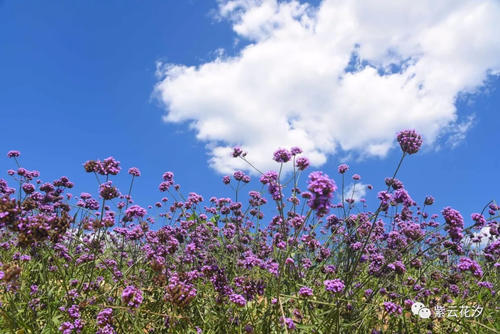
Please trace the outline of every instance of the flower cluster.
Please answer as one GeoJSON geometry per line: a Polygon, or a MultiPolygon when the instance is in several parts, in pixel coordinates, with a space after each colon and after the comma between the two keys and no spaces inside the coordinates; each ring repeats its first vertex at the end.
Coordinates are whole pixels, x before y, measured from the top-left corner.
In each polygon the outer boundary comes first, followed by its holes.
{"type": "Polygon", "coordinates": [[[397,139],[403,152],[409,154],[414,154],[418,152],[422,144],[422,137],[414,130],[405,130],[397,133],[397,139]]]}
{"type": "MultiPolygon", "coordinates": [[[[480,301],[485,310],[494,310],[498,303],[500,256],[498,205],[491,201],[481,213],[474,213],[467,222],[458,210],[446,206],[441,212],[433,211],[434,197],[426,196],[420,204],[401,181],[394,176],[381,181],[375,206],[344,193],[337,194],[336,182],[322,171],[304,172],[310,164],[299,147],[276,150],[274,160],[282,164],[280,172],[269,171],[258,176],[260,184],[243,169],[221,178],[236,194],[206,197],[194,192],[182,193],[171,171],[162,175],[159,198],[150,205],[136,202],[131,190],[135,179],[142,175],[136,167],[128,169],[127,196],[119,190],[120,163],[113,158],[87,161],[84,167],[100,185],[91,193],[69,194],[75,185],[65,176],[51,182],[41,181],[39,172],[20,167],[20,152],[11,150],[7,155],[17,167],[7,171],[9,180],[0,179],[0,322],[5,332],[118,333],[133,331],[167,333],[216,332],[277,333],[297,331],[381,333],[386,332],[481,332],[475,324],[481,322],[494,329],[495,313],[485,312],[475,321],[442,321],[433,314],[427,321],[413,314],[412,307],[417,301],[431,308],[440,305],[469,305],[472,298],[480,301]]],[[[421,137],[412,131],[404,131],[397,137],[406,158],[420,149],[421,137]]],[[[358,186],[361,177],[343,163],[338,168],[340,182],[349,181],[358,186]]],[[[244,151],[236,146],[231,155],[246,161],[244,151]]]]}

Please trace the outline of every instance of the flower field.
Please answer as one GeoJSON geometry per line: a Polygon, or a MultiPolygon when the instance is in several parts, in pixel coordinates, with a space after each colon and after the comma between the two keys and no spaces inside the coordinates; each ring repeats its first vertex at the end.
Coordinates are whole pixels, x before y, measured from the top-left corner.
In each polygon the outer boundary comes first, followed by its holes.
{"type": "Polygon", "coordinates": [[[500,251],[499,226],[500,208],[495,201],[485,200],[485,207],[473,213],[462,213],[451,207],[437,208],[431,195],[417,202],[397,177],[398,171],[417,157],[423,138],[411,129],[396,134],[402,156],[385,180],[386,188],[376,190],[378,200],[370,211],[366,203],[344,190],[348,182],[357,182],[361,179],[344,163],[334,171],[309,171],[309,161],[298,147],[277,150],[272,158],[276,163],[276,171],[261,172],[251,164],[251,157],[237,146],[232,153],[234,159],[242,159],[255,169],[256,178],[241,171],[223,177],[222,182],[235,190],[234,198],[214,197],[206,199],[195,193],[183,194],[172,172],[165,172],[157,190],[160,200],[145,209],[132,200],[134,180],[142,175],[138,168],[129,168],[131,183],[119,190],[112,177],[123,172],[120,163],[113,158],[85,162],[83,170],[98,182],[95,193],[68,194],[74,185],[66,176],[51,182],[40,181],[40,173],[23,166],[19,151],[7,152],[12,164],[8,179],[0,179],[0,333],[408,333],[500,333],[500,304],[497,292],[500,288],[500,251]],[[483,237],[479,232],[490,231],[483,237]]]}

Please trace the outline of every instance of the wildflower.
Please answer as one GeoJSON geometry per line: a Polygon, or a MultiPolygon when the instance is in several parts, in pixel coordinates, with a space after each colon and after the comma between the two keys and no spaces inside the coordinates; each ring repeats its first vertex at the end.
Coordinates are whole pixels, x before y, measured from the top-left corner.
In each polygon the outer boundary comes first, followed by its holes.
{"type": "Polygon", "coordinates": [[[392,302],[384,302],[383,305],[385,310],[388,314],[392,314],[394,313],[401,314],[402,312],[402,307],[392,302]]]}
{"type": "Polygon", "coordinates": [[[143,300],[142,292],[134,286],[130,285],[125,288],[122,293],[122,301],[130,307],[134,308],[138,308],[142,302],[143,300]]]}
{"type": "Polygon", "coordinates": [[[482,214],[477,213],[473,213],[471,216],[471,218],[475,223],[474,227],[479,228],[481,228],[485,226],[486,222],[486,220],[482,214]]]}
{"type": "Polygon", "coordinates": [[[64,334],[71,334],[73,332],[74,326],[71,322],[63,322],[59,328],[59,332],[60,331],[64,334]]]}
{"type": "Polygon", "coordinates": [[[322,216],[328,213],[331,206],[330,201],[332,197],[334,192],[337,188],[334,181],[330,179],[327,175],[319,171],[313,172],[309,175],[308,188],[312,195],[312,198],[308,202],[309,207],[314,210],[316,210],[317,216],[322,216]]]}
{"type": "Polygon", "coordinates": [[[232,156],[235,158],[241,156],[243,152],[241,148],[237,146],[236,145],[233,149],[232,156]]]}
{"type": "Polygon", "coordinates": [[[444,218],[446,223],[445,230],[447,230],[453,242],[458,243],[463,237],[462,233],[464,225],[464,220],[459,211],[452,209],[451,207],[447,207],[443,209],[442,214],[444,218]]]}
{"type": "Polygon", "coordinates": [[[144,217],[147,213],[147,211],[143,208],[137,205],[134,205],[132,206],[126,210],[124,219],[125,218],[129,221],[136,217],[140,218],[144,217]]]}
{"type": "Polygon", "coordinates": [[[229,184],[231,180],[229,176],[227,176],[227,175],[223,177],[223,183],[227,185],[228,184],[229,184]]]}
{"type": "Polygon", "coordinates": [[[302,297],[308,297],[313,295],[313,291],[310,287],[304,286],[305,287],[301,287],[299,291],[299,295],[302,297]]]}
{"type": "Polygon", "coordinates": [[[430,206],[428,205],[432,205],[434,202],[434,198],[431,196],[426,196],[425,201],[424,199],[424,204],[430,206]]]}
{"type": "Polygon", "coordinates": [[[284,149],[281,148],[274,152],[273,156],[273,160],[280,163],[284,163],[288,162],[291,158],[292,155],[288,150],[284,149]]]}
{"type": "Polygon", "coordinates": [[[296,167],[300,170],[302,171],[306,169],[310,164],[309,160],[307,158],[303,157],[299,157],[296,161],[296,167]]]}
{"type": "Polygon", "coordinates": [[[240,171],[235,171],[233,174],[234,179],[238,181],[242,181],[245,176],[244,172],[240,171]]]}
{"type": "Polygon", "coordinates": [[[291,318],[285,317],[286,318],[281,317],[281,320],[284,325],[290,330],[294,330],[296,327],[294,322],[291,318]]]}
{"type": "Polygon", "coordinates": [[[8,158],[15,158],[20,156],[20,152],[16,150],[12,150],[7,153],[8,158]]]}
{"type": "Polygon", "coordinates": [[[422,137],[414,130],[406,130],[399,132],[397,135],[397,139],[399,143],[401,148],[404,153],[413,154],[418,152],[422,144],[422,137]]]}
{"type": "Polygon", "coordinates": [[[459,260],[458,269],[461,271],[471,271],[475,277],[480,277],[484,274],[481,267],[478,263],[473,260],[469,258],[462,258],[459,260]]]}
{"type": "Polygon", "coordinates": [[[105,200],[110,200],[114,198],[116,198],[120,196],[120,194],[117,188],[113,186],[111,181],[109,181],[101,184],[99,188],[99,193],[101,197],[105,200]]]}
{"type": "Polygon", "coordinates": [[[99,326],[104,326],[110,324],[112,321],[112,316],[113,310],[110,308],[106,308],[99,312],[99,313],[97,316],[97,322],[99,326]]]}
{"type": "Polygon", "coordinates": [[[128,170],[128,174],[133,175],[131,176],[137,177],[141,176],[141,173],[139,169],[135,167],[133,167],[128,170]]]}
{"type": "Polygon", "coordinates": [[[332,291],[330,292],[338,293],[344,290],[345,286],[344,282],[342,280],[338,279],[334,279],[332,280],[325,280],[324,283],[326,292],[327,291],[332,291]]]}
{"type": "Polygon", "coordinates": [[[24,183],[22,186],[23,191],[27,194],[30,194],[34,192],[35,190],[35,189],[34,185],[33,185],[29,183],[24,183]]]}
{"type": "Polygon", "coordinates": [[[242,295],[233,293],[229,297],[230,301],[241,307],[245,306],[247,302],[245,298],[242,295]]]}
{"type": "Polygon", "coordinates": [[[121,170],[120,166],[120,162],[116,160],[112,157],[108,157],[98,164],[98,168],[97,172],[102,175],[117,175],[120,171],[121,170]]]}
{"type": "Polygon", "coordinates": [[[79,308],[78,305],[72,305],[67,311],[70,317],[74,319],[80,318],[79,308]]]}
{"type": "Polygon", "coordinates": [[[340,174],[344,174],[349,168],[350,167],[346,164],[342,164],[338,166],[338,171],[340,174]]]}
{"type": "Polygon", "coordinates": [[[265,173],[260,177],[260,182],[263,184],[267,184],[274,181],[275,183],[278,179],[278,173],[274,171],[269,171],[265,173]]]}

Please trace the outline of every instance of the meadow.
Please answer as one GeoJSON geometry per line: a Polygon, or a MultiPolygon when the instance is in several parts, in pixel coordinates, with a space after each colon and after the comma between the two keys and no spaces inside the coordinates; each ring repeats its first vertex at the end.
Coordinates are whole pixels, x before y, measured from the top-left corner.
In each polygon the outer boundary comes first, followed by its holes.
{"type": "MultiPolygon", "coordinates": [[[[207,199],[196,193],[183,194],[172,172],[165,172],[155,193],[160,192],[160,201],[143,208],[133,201],[133,182],[142,175],[138,168],[129,168],[130,184],[119,190],[112,177],[124,172],[116,158],[84,162],[84,171],[97,181],[98,191],[73,196],[69,194],[74,185],[66,176],[51,182],[40,182],[40,173],[23,166],[21,152],[11,150],[7,155],[13,166],[7,179],[0,179],[0,333],[9,333],[393,333],[500,333],[499,297],[500,273],[499,205],[485,198],[485,206],[472,213],[462,213],[452,207],[436,208],[432,196],[415,201],[397,175],[403,164],[417,158],[423,139],[414,130],[404,130],[396,134],[402,156],[385,180],[386,188],[369,190],[377,193],[378,200],[370,211],[367,204],[346,191],[348,182],[359,182],[360,176],[343,163],[334,171],[310,171],[309,161],[298,147],[277,150],[272,158],[276,163],[276,171],[256,172],[257,178],[239,170],[221,180],[235,191],[234,198],[214,197],[207,199]],[[484,237],[479,232],[489,230],[484,237]]],[[[251,158],[238,146],[232,152],[233,159],[243,159],[252,167],[251,158]]]]}

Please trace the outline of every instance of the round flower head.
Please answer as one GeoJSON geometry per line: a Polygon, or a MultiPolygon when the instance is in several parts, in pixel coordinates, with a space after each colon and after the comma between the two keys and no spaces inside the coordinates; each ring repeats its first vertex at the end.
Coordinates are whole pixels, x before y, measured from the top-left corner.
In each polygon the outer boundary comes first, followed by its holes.
{"type": "Polygon", "coordinates": [[[344,174],[349,168],[350,167],[346,164],[342,164],[338,166],[338,171],[340,174],[344,174]]]}
{"type": "Polygon", "coordinates": [[[342,280],[338,279],[334,279],[332,280],[325,280],[324,283],[326,292],[327,291],[338,293],[344,290],[345,286],[344,282],[342,280]]]}
{"type": "Polygon", "coordinates": [[[301,287],[299,291],[299,295],[302,297],[308,297],[313,295],[313,290],[310,288],[306,286],[302,287],[301,287]]]}
{"type": "Polygon", "coordinates": [[[308,185],[308,189],[311,194],[311,198],[308,202],[309,207],[314,210],[315,210],[318,216],[322,216],[328,213],[331,206],[331,200],[334,192],[337,188],[333,180],[329,179],[328,175],[324,174],[319,171],[315,171],[317,172],[312,172],[309,176],[308,185]]]}
{"type": "Polygon", "coordinates": [[[431,196],[426,196],[425,201],[424,199],[424,204],[427,205],[432,205],[434,202],[434,198],[431,196]]]}
{"type": "Polygon", "coordinates": [[[299,170],[303,171],[304,170],[308,167],[310,163],[308,159],[304,157],[299,157],[296,161],[296,166],[299,170]]]}
{"type": "Polygon", "coordinates": [[[128,170],[128,174],[133,175],[131,176],[139,177],[141,174],[139,169],[135,167],[133,167],[128,170]]]}
{"type": "Polygon", "coordinates": [[[405,130],[400,132],[399,132],[397,136],[397,139],[403,152],[410,154],[413,154],[418,152],[422,144],[422,137],[414,130],[405,130]]]}
{"type": "Polygon", "coordinates": [[[233,293],[229,297],[230,301],[237,305],[241,307],[245,306],[247,302],[245,298],[241,295],[233,293]]]}
{"type": "Polygon", "coordinates": [[[20,156],[20,152],[16,150],[12,150],[7,153],[8,158],[13,158],[18,157],[20,156]]]}
{"type": "Polygon", "coordinates": [[[290,151],[293,156],[294,154],[294,156],[302,153],[303,152],[301,148],[297,147],[292,147],[290,151]]]}
{"type": "Polygon", "coordinates": [[[278,149],[278,150],[274,152],[273,159],[274,160],[277,162],[281,163],[285,163],[289,161],[290,160],[292,155],[288,150],[284,149],[278,149]]]}

